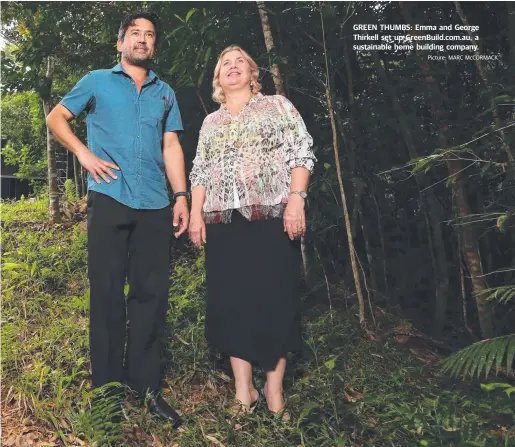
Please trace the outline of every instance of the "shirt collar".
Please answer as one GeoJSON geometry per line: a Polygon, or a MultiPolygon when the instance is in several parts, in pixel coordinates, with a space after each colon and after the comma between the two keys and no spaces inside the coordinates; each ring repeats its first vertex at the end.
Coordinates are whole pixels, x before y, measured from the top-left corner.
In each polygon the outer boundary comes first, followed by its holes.
{"type": "MultiPolygon", "coordinates": [[[[261,98],[263,97],[263,94],[262,94],[258,92],[257,94],[250,98],[250,99],[243,107],[238,115],[249,105],[261,98]]],[[[220,106],[220,110],[226,113],[228,113],[230,114],[229,110],[227,108],[225,103],[222,103],[220,106]]]]}
{"type": "MultiPolygon", "coordinates": [[[[113,67],[111,71],[116,74],[120,74],[121,73],[125,75],[130,77],[128,73],[126,72],[121,63],[118,63],[117,65],[113,67]]],[[[144,85],[155,82],[158,78],[156,74],[150,69],[149,69],[146,81],[145,81],[144,85]]]]}

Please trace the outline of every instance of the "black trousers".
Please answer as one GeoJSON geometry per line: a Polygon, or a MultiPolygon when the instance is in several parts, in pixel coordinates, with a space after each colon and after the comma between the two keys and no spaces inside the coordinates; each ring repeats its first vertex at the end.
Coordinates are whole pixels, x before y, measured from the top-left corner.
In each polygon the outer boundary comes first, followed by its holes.
{"type": "Polygon", "coordinates": [[[172,233],[172,213],[170,207],[157,210],[140,210],[130,208],[105,195],[89,191],[88,200],[88,272],[90,283],[90,343],[93,387],[98,387],[110,382],[125,382],[137,392],[158,388],[161,365],[160,358],[161,346],[165,325],[169,284],[170,248],[172,233]],[[129,285],[129,293],[126,301],[124,289],[127,277],[129,285]]]}

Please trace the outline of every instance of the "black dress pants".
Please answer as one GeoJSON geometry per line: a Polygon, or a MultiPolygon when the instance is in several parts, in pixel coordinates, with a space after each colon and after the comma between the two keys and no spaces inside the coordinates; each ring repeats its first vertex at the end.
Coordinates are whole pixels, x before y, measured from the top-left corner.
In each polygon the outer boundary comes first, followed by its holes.
{"type": "Polygon", "coordinates": [[[125,382],[137,392],[158,388],[161,365],[160,356],[161,346],[165,325],[169,284],[170,248],[172,233],[172,213],[170,207],[156,210],[142,210],[129,208],[108,196],[94,192],[88,192],[88,272],[90,283],[90,344],[93,386],[98,387],[110,382],[125,382]],[[126,301],[124,290],[127,277],[129,285],[129,293],[126,301]]]}

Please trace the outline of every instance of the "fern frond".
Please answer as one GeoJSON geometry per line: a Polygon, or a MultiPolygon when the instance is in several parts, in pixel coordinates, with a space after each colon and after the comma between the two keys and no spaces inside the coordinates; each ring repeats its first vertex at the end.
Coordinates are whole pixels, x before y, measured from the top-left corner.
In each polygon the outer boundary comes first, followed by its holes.
{"type": "MultiPolygon", "coordinates": [[[[487,359],[482,356],[482,352],[483,344],[477,343],[470,347],[470,352],[464,352],[465,360],[463,364],[463,370],[468,371],[471,376],[474,375],[475,370],[479,368],[479,366],[487,359]]],[[[458,370],[454,374],[459,375],[458,370]]]]}
{"type": "Polygon", "coordinates": [[[508,345],[507,352],[507,364],[509,365],[513,365],[515,358],[515,336],[514,338],[513,336],[508,345]]]}
{"type": "Polygon", "coordinates": [[[80,427],[86,436],[94,445],[105,446],[113,446],[120,444],[122,437],[122,428],[120,422],[123,418],[123,412],[122,408],[124,397],[124,388],[118,383],[110,383],[93,390],[91,398],[92,403],[91,410],[81,415],[80,427]]]}
{"type": "Polygon", "coordinates": [[[478,296],[483,295],[488,300],[493,301],[497,301],[501,304],[507,304],[511,300],[515,300],[515,285],[511,285],[507,286],[503,286],[492,288],[486,289],[482,291],[477,294],[478,296]]]}
{"type": "Polygon", "coordinates": [[[503,364],[503,360],[506,359],[504,365],[508,371],[514,370],[515,350],[515,334],[512,334],[504,336],[481,341],[457,352],[444,360],[442,372],[456,376],[472,376],[477,375],[477,378],[484,370],[486,378],[495,362],[496,375],[503,364]]]}

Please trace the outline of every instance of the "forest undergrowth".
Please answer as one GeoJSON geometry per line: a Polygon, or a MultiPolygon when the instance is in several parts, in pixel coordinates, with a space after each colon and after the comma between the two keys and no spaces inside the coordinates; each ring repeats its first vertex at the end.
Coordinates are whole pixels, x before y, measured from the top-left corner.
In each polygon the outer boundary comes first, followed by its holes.
{"type": "MultiPolygon", "coordinates": [[[[225,363],[207,348],[203,333],[205,295],[203,257],[192,251],[175,256],[169,297],[163,391],[168,400],[181,411],[185,424],[179,431],[155,419],[137,406],[133,395],[127,390],[121,424],[109,424],[109,402],[98,412],[91,411],[92,393],[89,378],[88,331],[87,235],[85,221],[48,225],[48,202],[44,199],[3,202],[2,209],[2,427],[2,446],[185,446],[249,446],[515,446],[515,397],[496,387],[495,382],[507,382],[508,378],[464,380],[446,377],[439,372],[444,352],[407,322],[380,308],[373,309],[376,325],[364,330],[358,326],[354,297],[343,287],[331,287],[332,302],[328,307],[327,293],[306,293],[303,299],[303,352],[290,363],[285,383],[286,405],[292,416],[289,423],[280,422],[269,415],[263,401],[255,414],[241,420],[242,429],[235,432],[228,413],[233,397],[230,373],[225,363]]],[[[255,368],[257,390],[262,390],[265,375],[255,368]]]]}

